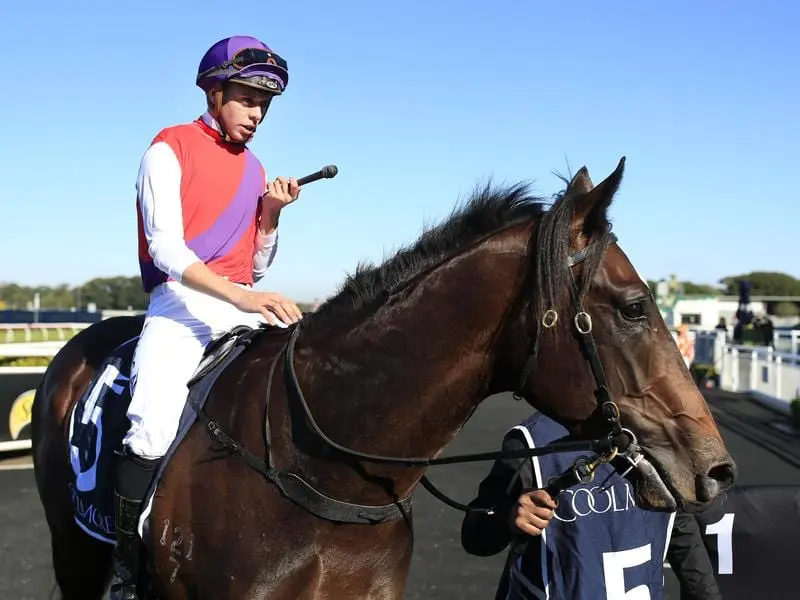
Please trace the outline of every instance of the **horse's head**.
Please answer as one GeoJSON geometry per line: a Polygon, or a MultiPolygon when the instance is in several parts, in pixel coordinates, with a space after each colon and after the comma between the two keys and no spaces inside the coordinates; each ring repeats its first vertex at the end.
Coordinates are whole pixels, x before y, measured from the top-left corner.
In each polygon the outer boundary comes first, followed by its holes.
{"type": "Polygon", "coordinates": [[[643,457],[630,474],[639,506],[654,509],[674,509],[678,504],[690,509],[707,503],[733,484],[736,471],[704,399],[694,383],[650,291],[612,235],[606,214],[622,179],[624,160],[604,182],[594,187],[585,168],[580,170],[534,231],[532,277],[526,291],[530,300],[507,332],[506,356],[515,373],[522,373],[518,390],[532,405],[558,421],[580,438],[601,438],[611,430],[607,413],[600,408],[604,396],[595,392],[607,385],[610,400],[619,408],[619,424],[635,434],[643,457]]]}

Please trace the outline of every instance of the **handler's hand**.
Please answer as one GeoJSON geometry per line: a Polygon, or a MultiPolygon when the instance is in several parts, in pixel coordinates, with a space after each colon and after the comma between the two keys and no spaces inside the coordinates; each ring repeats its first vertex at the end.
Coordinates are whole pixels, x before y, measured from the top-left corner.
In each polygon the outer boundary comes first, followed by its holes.
{"type": "Polygon", "coordinates": [[[546,528],[553,516],[557,505],[556,501],[544,489],[537,489],[525,493],[520,496],[511,514],[511,523],[513,528],[522,533],[533,536],[541,535],[542,531],[546,528]]]}

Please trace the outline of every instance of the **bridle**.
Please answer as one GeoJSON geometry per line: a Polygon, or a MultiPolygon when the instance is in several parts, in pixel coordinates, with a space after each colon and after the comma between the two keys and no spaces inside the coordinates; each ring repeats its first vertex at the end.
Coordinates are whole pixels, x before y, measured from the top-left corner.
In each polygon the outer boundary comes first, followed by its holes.
{"type": "MultiPolygon", "coordinates": [[[[357,451],[343,446],[330,439],[317,424],[305,399],[294,368],[294,348],[301,329],[295,324],[284,350],[277,354],[270,367],[267,390],[265,430],[268,450],[266,462],[248,451],[225,432],[201,410],[197,411],[210,436],[276,485],[284,495],[313,514],[329,520],[351,523],[375,523],[402,518],[411,513],[411,494],[384,506],[362,505],[340,501],[322,494],[295,472],[274,468],[269,417],[269,402],[274,373],[280,356],[284,356],[284,370],[289,383],[290,399],[298,404],[312,433],[328,447],[346,457],[366,462],[413,467],[422,467],[513,458],[527,458],[561,452],[590,451],[595,457],[580,457],[568,471],[549,482],[552,494],[572,485],[592,481],[596,467],[619,457],[626,459],[631,466],[618,477],[624,477],[638,462],[641,457],[635,434],[621,425],[619,408],[612,398],[593,334],[592,318],[582,305],[573,269],[588,257],[590,245],[568,256],[567,263],[570,274],[571,294],[575,309],[573,322],[596,385],[594,393],[600,411],[608,426],[608,434],[598,439],[557,441],[536,448],[457,455],[437,458],[384,456],[357,451]]],[[[419,481],[432,495],[452,507],[465,512],[493,512],[495,508],[485,509],[473,508],[459,503],[442,493],[424,474],[419,481]]],[[[537,356],[539,335],[537,335],[522,371],[515,398],[521,399],[523,387],[531,373],[537,356]]],[[[553,308],[543,314],[541,325],[546,329],[556,326],[559,316],[553,308]]],[[[610,232],[605,238],[613,243],[618,238],[610,232]]]]}
{"type": "MultiPolygon", "coordinates": [[[[567,265],[569,274],[571,298],[576,310],[573,319],[574,328],[578,335],[580,344],[591,371],[595,384],[594,396],[602,416],[608,424],[609,460],[613,459],[618,453],[627,451],[630,445],[636,443],[636,437],[632,431],[621,426],[619,406],[613,401],[604,369],[593,334],[593,323],[591,315],[584,309],[573,268],[586,260],[592,245],[587,244],[584,248],[567,257],[567,265]]],[[[533,348],[528,357],[520,378],[514,397],[518,400],[522,399],[522,390],[532,371],[537,356],[540,336],[537,335],[533,348]]],[[[542,317],[541,326],[547,329],[554,328],[559,318],[558,312],[549,308],[542,317]]],[[[609,245],[617,241],[616,235],[610,232],[606,236],[609,245]]]]}
{"type": "MultiPolygon", "coordinates": [[[[588,245],[567,257],[567,266],[570,277],[570,293],[575,309],[573,324],[585,357],[590,367],[595,383],[594,395],[601,413],[609,428],[606,437],[588,441],[589,447],[575,448],[567,447],[574,442],[555,442],[535,448],[512,452],[506,451],[491,453],[501,459],[507,458],[530,457],[553,453],[588,449],[594,452],[594,456],[580,456],[566,472],[550,478],[546,487],[554,497],[561,491],[572,485],[592,482],[598,465],[620,458],[627,463],[627,469],[617,476],[621,479],[637,466],[643,456],[634,433],[621,425],[619,407],[613,400],[593,333],[593,322],[590,314],[584,309],[573,268],[586,260],[592,246],[588,245]]],[[[522,371],[513,398],[518,401],[523,399],[523,389],[533,370],[538,354],[540,335],[536,335],[522,371]]],[[[431,494],[452,507],[465,512],[480,512],[493,513],[496,507],[486,509],[469,507],[458,503],[447,497],[431,483],[427,476],[422,476],[421,483],[431,494]]],[[[542,316],[540,325],[547,330],[555,327],[559,318],[558,311],[549,308],[542,316]]],[[[461,455],[458,462],[485,460],[484,455],[461,455]]],[[[602,493],[615,483],[616,479],[600,487],[596,493],[602,493]]],[[[609,245],[617,241],[616,235],[610,232],[606,237],[609,245]]]]}

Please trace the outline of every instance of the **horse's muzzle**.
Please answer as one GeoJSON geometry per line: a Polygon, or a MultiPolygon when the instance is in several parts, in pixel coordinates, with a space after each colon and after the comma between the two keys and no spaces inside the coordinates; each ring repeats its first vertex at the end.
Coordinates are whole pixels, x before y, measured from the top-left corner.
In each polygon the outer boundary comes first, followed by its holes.
{"type": "Polygon", "coordinates": [[[737,469],[735,463],[731,460],[726,460],[713,465],[706,474],[696,476],[695,481],[695,492],[698,502],[707,503],[711,502],[716,499],[719,495],[730,488],[736,480],[737,474],[737,469]]]}

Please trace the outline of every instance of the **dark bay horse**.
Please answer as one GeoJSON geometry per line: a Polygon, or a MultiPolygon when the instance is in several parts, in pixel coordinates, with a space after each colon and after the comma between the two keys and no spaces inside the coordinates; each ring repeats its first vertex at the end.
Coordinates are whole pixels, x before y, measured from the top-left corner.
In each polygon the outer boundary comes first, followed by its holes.
{"type": "MultiPolygon", "coordinates": [[[[425,473],[424,465],[405,466],[361,459],[336,448],[390,457],[434,457],[440,454],[486,396],[511,389],[529,403],[565,425],[576,439],[602,438],[619,423],[636,436],[642,459],[629,474],[639,506],[654,510],[703,507],[734,483],[735,467],[648,289],[611,233],[607,212],[622,180],[624,158],[609,177],[595,187],[583,167],[549,207],[521,186],[480,189],[467,204],[379,267],[360,267],[338,292],[289,334],[268,329],[255,337],[214,382],[200,420],[191,427],[160,476],[145,537],[151,573],[146,597],[166,599],[401,599],[412,554],[412,520],[408,498],[425,473]]],[[[66,432],[69,412],[108,353],[140,331],[141,319],[121,318],[102,321],[74,337],[52,361],[37,392],[32,423],[37,483],[51,532],[55,574],[63,599],[99,600],[109,578],[111,546],[88,536],[75,525],[69,490],[71,475],[66,432]]]]}

